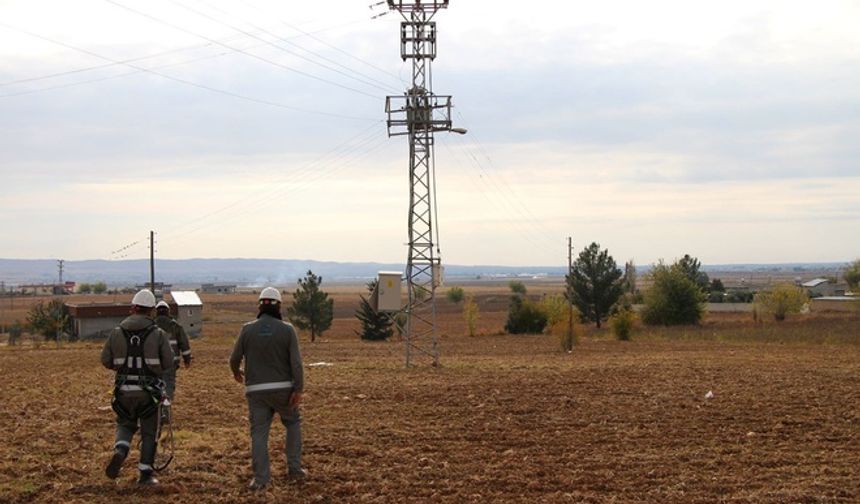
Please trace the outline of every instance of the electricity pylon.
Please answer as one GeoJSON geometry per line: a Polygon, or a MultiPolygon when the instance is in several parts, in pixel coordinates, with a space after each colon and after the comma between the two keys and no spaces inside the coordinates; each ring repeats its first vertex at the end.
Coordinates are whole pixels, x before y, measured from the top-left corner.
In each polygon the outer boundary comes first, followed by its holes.
{"type": "Polygon", "coordinates": [[[439,366],[439,354],[436,330],[436,308],[435,291],[441,280],[441,262],[437,235],[434,243],[433,224],[435,217],[435,188],[434,133],[442,131],[466,132],[462,129],[452,128],[451,115],[451,96],[435,95],[432,90],[431,62],[436,58],[436,24],[432,20],[437,11],[448,7],[448,1],[387,0],[389,10],[399,12],[404,19],[401,23],[401,59],[412,61],[412,85],[402,96],[388,96],[386,102],[388,136],[408,135],[410,162],[409,166],[410,198],[408,224],[408,256],[406,274],[408,298],[404,312],[406,316],[405,335],[406,367],[412,366],[413,352],[430,357],[433,366],[439,366]]]}

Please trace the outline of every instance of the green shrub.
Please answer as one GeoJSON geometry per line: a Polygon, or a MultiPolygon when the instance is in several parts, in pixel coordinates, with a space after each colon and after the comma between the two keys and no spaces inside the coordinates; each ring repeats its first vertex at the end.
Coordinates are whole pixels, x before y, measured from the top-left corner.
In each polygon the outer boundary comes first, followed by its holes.
{"type": "Polygon", "coordinates": [[[456,286],[449,288],[446,294],[446,298],[453,303],[459,303],[464,300],[465,294],[463,288],[456,286]]]}
{"type": "Polygon", "coordinates": [[[771,290],[758,293],[755,298],[756,306],[767,312],[771,313],[776,321],[783,321],[788,313],[799,313],[803,307],[810,299],[802,288],[788,283],[781,283],[774,286],[771,290]]]}
{"type": "Polygon", "coordinates": [[[618,340],[625,341],[630,341],[636,320],[636,314],[632,310],[622,309],[610,317],[609,324],[612,332],[618,340]]]}
{"type": "Polygon", "coordinates": [[[467,326],[468,334],[471,338],[476,335],[477,322],[480,317],[478,305],[475,301],[473,295],[467,296],[463,305],[463,316],[467,326]]]}
{"type": "Polygon", "coordinates": [[[538,307],[545,314],[547,321],[547,326],[550,328],[560,321],[566,321],[570,310],[570,305],[563,295],[551,295],[549,296],[544,296],[538,303],[538,307]]]}
{"type": "Polygon", "coordinates": [[[518,296],[512,296],[507,321],[505,325],[505,331],[511,334],[536,333],[542,333],[547,323],[547,317],[536,303],[526,298],[518,296]]]}
{"type": "Polygon", "coordinates": [[[650,274],[653,284],[644,292],[644,307],[642,313],[642,321],[650,325],[666,325],[697,324],[704,315],[704,293],[700,288],[685,272],[677,263],[671,266],[660,262],[653,267],[650,274]]]}
{"type": "Polygon", "coordinates": [[[582,325],[578,322],[581,316],[575,307],[571,318],[569,318],[569,310],[563,318],[550,325],[548,330],[550,334],[557,336],[560,347],[564,352],[571,352],[581,339],[583,334],[583,330],[582,325]]]}
{"type": "Polygon", "coordinates": [[[525,295],[527,292],[526,286],[521,281],[511,280],[508,285],[512,293],[521,295],[525,295]]]}
{"type": "Polygon", "coordinates": [[[17,319],[8,329],[9,335],[8,344],[13,346],[17,344],[18,341],[23,333],[23,327],[17,319]]]}

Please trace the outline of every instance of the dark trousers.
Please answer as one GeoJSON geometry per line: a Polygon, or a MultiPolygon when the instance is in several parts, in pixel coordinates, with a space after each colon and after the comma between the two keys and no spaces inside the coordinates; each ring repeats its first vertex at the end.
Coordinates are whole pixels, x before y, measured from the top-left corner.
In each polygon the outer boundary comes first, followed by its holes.
{"type": "MultiPolygon", "coordinates": [[[[158,410],[156,409],[150,415],[141,418],[129,419],[117,416],[116,437],[115,447],[123,446],[130,450],[132,439],[139,426],[141,438],[140,462],[138,467],[139,471],[152,471],[157,447],[156,435],[158,420],[158,410]]],[[[153,401],[149,395],[139,395],[125,394],[118,399],[123,407],[130,412],[139,411],[149,403],[153,401]]]]}

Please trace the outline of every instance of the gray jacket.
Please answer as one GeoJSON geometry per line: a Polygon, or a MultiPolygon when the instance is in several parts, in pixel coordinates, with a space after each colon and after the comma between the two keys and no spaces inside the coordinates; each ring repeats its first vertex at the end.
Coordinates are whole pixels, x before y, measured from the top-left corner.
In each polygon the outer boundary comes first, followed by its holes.
{"type": "Polygon", "coordinates": [[[127,344],[125,335],[122,330],[133,331],[140,331],[148,327],[153,326],[143,345],[143,350],[146,367],[156,375],[161,376],[165,370],[173,366],[173,353],[170,347],[168,336],[154,324],[153,320],[145,315],[133,314],[122,321],[119,327],[114,328],[106,341],[101,353],[101,361],[104,367],[114,370],[118,370],[125,364],[127,356],[127,344]]]}
{"type": "Polygon", "coordinates": [[[174,364],[178,370],[181,356],[186,363],[190,361],[192,357],[189,341],[184,328],[176,320],[169,316],[163,315],[155,316],[154,322],[168,335],[170,345],[174,355],[174,364]]]}
{"type": "Polygon", "coordinates": [[[303,370],[297,335],[293,325],[263,313],[257,320],[247,323],[243,326],[237,339],[230,360],[231,371],[235,374],[239,371],[242,360],[245,359],[245,382],[247,394],[287,388],[291,388],[297,392],[303,392],[303,370]]]}

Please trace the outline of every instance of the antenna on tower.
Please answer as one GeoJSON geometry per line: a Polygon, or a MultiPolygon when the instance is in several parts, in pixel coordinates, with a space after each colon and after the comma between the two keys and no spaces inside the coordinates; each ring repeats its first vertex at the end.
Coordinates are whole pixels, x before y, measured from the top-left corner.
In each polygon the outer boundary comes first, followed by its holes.
{"type": "Polygon", "coordinates": [[[432,19],[437,11],[448,7],[448,0],[387,0],[389,11],[398,11],[404,19],[401,23],[401,59],[412,61],[412,84],[403,95],[386,97],[386,108],[388,136],[408,135],[410,160],[409,164],[410,202],[408,221],[409,248],[406,272],[408,299],[403,311],[406,315],[405,340],[407,368],[411,365],[413,353],[417,352],[430,357],[434,366],[439,366],[439,354],[437,341],[435,292],[442,280],[442,268],[438,244],[433,241],[433,221],[435,220],[434,133],[451,131],[462,134],[466,132],[463,128],[451,128],[451,95],[437,95],[433,93],[431,64],[436,57],[436,24],[432,19]]]}

